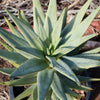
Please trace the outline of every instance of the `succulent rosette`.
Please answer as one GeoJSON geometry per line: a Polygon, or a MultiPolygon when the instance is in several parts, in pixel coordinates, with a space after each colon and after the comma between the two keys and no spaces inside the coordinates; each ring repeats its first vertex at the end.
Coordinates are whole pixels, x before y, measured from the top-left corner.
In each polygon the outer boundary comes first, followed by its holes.
{"type": "Polygon", "coordinates": [[[83,90],[87,91],[92,89],[90,88],[82,85],[81,82],[94,81],[100,80],[98,79],[82,76],[79,75],[80,71],[81,71],[100,66],[100,47],[95,49],[80,53],[79,52],[86,42],[87,41],[92,38],[98,35],[97,33],[85,36],[83,36],[89,26],[97,14],[100,10],[100,6],[92,13],[87,17],[84,20],[83,18],[92,0],[88,0],[75,17],[71,20],[67,26],[66,25],[67,8],[64,8],[59,18],[57,18],[57,7],[56,0],[50,0],[50,1],[46,15],[44,13],[40,4],[40,0],[33,0],[33,17],[34,28],[32,28],[23,11],[19,11],[18,18],[11,13],[7,10],[6,11],[11,18],[15,24],[17,26],[18,30],[11,24],[7,18],[5,18],[6,21],[12,33],[9,32],[1,28],[0,29],[0,37],[6,42],[0,41],[0,42],[7,50],[8,51],[2,50],[0,50],[0,57],[5,59],[9,61],[11,64],[15,66],[15,68],[0,68],[1,72],[10,76],[10,78],[18,78],[18,79],[0,83],[2,84],[12,86],[21,86],[30,85],[30,87],[21,94],[14,99],[15,100],[20,100],[28,95],[30,100],[74,100],[74,97],[81,97],[81,96],[73,91],[74,90],[83,90]]]}

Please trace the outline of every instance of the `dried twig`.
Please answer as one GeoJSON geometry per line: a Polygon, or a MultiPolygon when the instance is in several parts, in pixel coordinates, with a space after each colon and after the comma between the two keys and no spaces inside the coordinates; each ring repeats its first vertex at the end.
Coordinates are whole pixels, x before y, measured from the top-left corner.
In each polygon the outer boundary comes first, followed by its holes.
{"type": "Polygon", "coordinates": [[[79,0],[75,0],[75,2],[68,6],[68,9],[72,9],[71,8],[79,3],[79,0]]]}
{"type": "Polygon", "coordinates": [[[7,92],[3,91],[0,91],[0,100],[10,100],[10,98],[7,92]]]}

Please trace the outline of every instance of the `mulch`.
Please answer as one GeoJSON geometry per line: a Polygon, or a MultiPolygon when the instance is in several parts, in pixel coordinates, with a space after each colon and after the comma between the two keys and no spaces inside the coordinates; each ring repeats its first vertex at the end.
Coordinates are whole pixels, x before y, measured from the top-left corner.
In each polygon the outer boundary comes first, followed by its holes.
{"type": "MultiPolygon", "coordinates": [[[[23,10],[25,14],[29,20],[32,25],[33,21],[33,12],[32,8],[33,8],[32,4],[32,0],[1,0],[2,2],[0,4],[0,26],[5,26],[6,24],[4,17],[4,16],[8,18],[8,20],[12,21],[11,20],[5,11],[5,9],[7,9],[15,15],[17,16],[18,15],[18,11],[21,10],[23,10]]],[[[68,9],[68,15],[67,22],[68,22],[76,15],[79,10],[87,0],[57,0],[57,4],[58,12],[57,11],[58,15],[59,15],[64,7],[68,7],[69,11],[68,9]]],[[[92,12],[99,6],[100,6],[100,0],[93,0],[93,1],[90,6],[88,10],[87,11],[86,15],[88,15],[92,12]]],[[[45,13],[48,7],[49,1],[49,0],[40,0],[41,2],[42,7],[44,11],[45,13]]],[[[96,18],[100,18],[100,12],[96,17],[96,18]]]]}

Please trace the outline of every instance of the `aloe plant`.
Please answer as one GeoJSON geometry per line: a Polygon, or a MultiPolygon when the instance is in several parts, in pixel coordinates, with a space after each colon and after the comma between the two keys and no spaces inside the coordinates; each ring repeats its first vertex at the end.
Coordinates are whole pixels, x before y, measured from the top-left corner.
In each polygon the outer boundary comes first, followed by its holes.
{"type": "Polygon", "coordinates": [[[5,18],[6,22],[7,22],[10,29],[11,29],[12,33],[9,32],[1,28],[0,29],[0,37],[6,42],[0,41],[0,43],[9,51],[1,50],[0,51],[0,57],[5,59],[15,66],[15,68],[0,68],[0,72],[1,72],[10,76],[10,78],[18,78],[18,79],[0,83],[2,84],[12,86],[21,86],[30,85],[30,87],[21,94],[14,99],[15,100],[20,100],[25,97],[29,96],[28,100],[71,100],[69,99],[74,100],[74,98],[81,97],[81,96],[73,91],[74,89],[87,91],[92,89],[90,88],[82,85],[81,82],[94,81],[100,80],[100,79],[98,79],[82,76],[79,75],[80,71],[81,71],[100,66],[100,47],[92,50],[81,53],[79,53],[80,49],[83,47],[87,40],[88,40],[98,35],[97,33],[89,35],[83,37],[84,34],[87,29],[100,9],[100,7],[99,7],[92,13],[87,17],[84,20],[83,18],[88,7],[92,0],[88,0],[78,13],[66,27],[66,22],[67,8],[64,9],[61,14],[58,20],[57,17],[57,9],[56,0],[50,0],[50,1],[46,15],[45,17],[45,15],[40,4],[40,0],[33,0],[33,8],[34,16],[33,14],[34,20],[34,27],[33,29],[24,14],[23,11],[19,11],[18,19],[17,17],[16,17],[11,13],[7,10],[6,11],[13,21],[18,28],[18,30],[11,24],[7,18],[5,18]]]}

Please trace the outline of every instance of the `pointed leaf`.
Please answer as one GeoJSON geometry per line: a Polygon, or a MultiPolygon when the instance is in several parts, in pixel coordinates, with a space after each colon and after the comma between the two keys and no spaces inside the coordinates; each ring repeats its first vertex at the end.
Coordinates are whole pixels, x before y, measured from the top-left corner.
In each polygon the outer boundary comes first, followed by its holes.
{"type": "MultiPolygon", "coordinates": [[[[72,42],[74,44],[75,41],[76,41],[75,39],[77,39],[77,37],[80,38],[83,36],[87,29],[97,14],[99,12],[100,8],[99,6],[98,8],[85,19],[79,25],[78,24],[76,28],[71,31],[71,32],[69,32],[69,34],[65,37],[65,39],[63,40],[64,42],[63,48],[64,46],[68,46],[69,43],[70,43],[71,40],[72,42]],[[87,23],[87,22],[89,22],[87,23]],[[67,41],[65,42],[65,41],[67,41]],[[70,37],[70,38],[69,37],[70,37]],[[68,38],[69,38],[69,39],[68,38]],[[75,40],[75,41],[74,40],[75,40]]],[[[84,37],[83,37],[84,38],[84,37]]],[[[71,44],[70,44],[71,45],[71,44]]],[[[67,50],[66,51],[67,51],[67,50]]]]}
{"type": "Polygon", "coordinates": [[[32,56],[38,57],[44,59],[44,56],[42,51],[34,48],[28,47],[17,47],[17,49],[21,50],[28,53],[34,55],[32,56]]]}
{"type": "Polygon", "coordinates": [[[73,31],[76,27],[77,29],[77,27],[81,22],[85,14],[87,9],[88,9],[89,6],[92,1],[93,0],[88,0],[80,10],[76,16],[75,22],[73,27],[73,31]]]}
{"type": "Polygon", "coordinates": [[[99,54],[93,53],[83,53],[78,55],[77,55],[74,57],[85,58],[97,60],[100,60],[100,54],[98,53],[99,54]]]}
{"type": "Polygon", "coordinates": [[[38,28],[39,34],[39,35],[44,44],[44,52],[48,46],[49,48],[49,42],[48,37],[44,28],[41,23],[40,19],[38,19],[38,24],[39,30],[38,28]]]}
{"type": "Polygon", "coordinates": [[[32,86],[31,86],[26,90],[15,98],[14,100],[20,100],[34,93],[33,92],[33,91],[35,87],[33,84],[32,86]]]}
{"type": "Polygon", "coordinates": [[[38,32],[39,34],[38,29],[38,25],[37,18],[38,16],[43,26],[44,22],[45,17],[42,9],[42,8],[40,4],[40,1],[38,0],[33,0],[33,10],[34,14],[33,12],[34,20],[34,29],[35,31],[39,36],[38,32]]]}
{"type": "Polygon", "coordinates": [[[32,95],[27,99],[29,100],[33,100],[33,95],[32,95]]]}
{"type": "Polygon", "coordinates": [[[49,61],[49,66],[51,67],[55,67],[56,63],[56,59],[57,58],[53,57],[46,56],[46,57],[49,61]]]}
{"type": "Polygon", "coordinates": [[[79,54],[79,53],[82,48],[82,46],[83,48],[86,43],[84,43],[82,44],[78,47],[73,50],[66,55],[69,56],[73,56],[77,54],[79,54]]]}
{"type": "Polygon", "coordinates": [[[83,69],[87,69],[91,68],[98,67],[100,66],[100,61],[86,58],[79,58],[81,57],[77,58],[79,57],[73,57],[75,56],[71,57],[66,56],[62,57],[64,58],[66,63],[73,69],[81,69],[79,68],[83,69]]]}
{"type": "Polygon", "coordinates": [[[23,11],[21,9],[18,13],[18,15],[19,19],[23,21],[25,24],[31,28],[32,28],[31,25],[25,15],[23,11]]]}
{"type": "Polygon", "coordinates": [[[17,67],[20,67],[18,66],[24,63],[24,62],[28,60],[28,59],[18,53],[6,51],[4,50],[0,50],[0,57],[1,57],[7,60],[13,64],[17,67]]]}
{"type": "Polygon", "coordinates": [[[52,83],[51,86],[54,92],[57,96],[59,98],[63,100],[67,100],[66,96],[65,95],[64,91],[59,78],[57,74],[55,72],[54,74],[54,78],[52,83]]]}
{"type": "MultiPolygon", "coordinates": [[[[100,10],[100,7],[99,7],[85,19],[78,25],[77,26],[76,28],[72,30],[69,34],[72,34],[71,38],[67,41],[72,41],[78,37],[78,38],[83,36],[87,29],[88,28],[95,17],[100,10]],[[88,23],[87,24],[87,22],[88,22],[88,23]]],[[[64,37],[67,38],[69,36],[64,37]]]]}
{"type": "Polygon", "coordinates": [[[69,41],[64,44],[64,46],[63,44],[61,48],[59,48],[56,50],[55,51],[53,54],[55,55],[60,53],[60,56],[62,56],[66,54],[71,52],[71,51],[75,49],[84,43],[88,40],[98,35],[99,34],[90,34],[92,35],[85,36],[81,38],[76,38],[76,41],[74,38],[73,41],[69,42],[69,41]]]}
{"type": "Polygon", "coordinates": [[[5,17],[5,19],[9,27],[13,34],[20,38],[24,39],[24,38],[20,32],[11,24],[9,20],[5,17]]]}
{"type": "Polygon", "coordinates": [[[21,78],[28,78],[37,77],[37,72],[33,72],[35,73],[31,73],[18,77],[21,78]]]}
{"type": "Polygon", "coordinates": [[[63,19],[62,27],[62,31],[66,26],[67,20],[67,13],[68,9],[66,7],[63,19]]]}
{"type": "Polygon", "coordinates": [[[56,0],[50,0],[49,6],[47,12],[44,24],[44,27],[45,29],[49,40],[51,40],[51,33],[56,23],[57,19],[57,7],[56,0]]]}
{"type": "Polygon", "coordinates": [[[14,51],[14,49],[6,43],[2,41],[0,41],[0,44],[4,46],[8,51],[14,51]]]}
{"type": "Polygon", "coordinates": [[[68,23],[69,24],[65,26],[61,33],[61,37],[63,37],[64,38],[71,30],[74,24],[75,20],[76,17],[75,17],[68,23]]]}
{"type": "Polygon", "coordinates": [[[46,100],[51,100],[52,92],[53,92],[51,88],[49,88],[49,91],[48,91],[46,96],[46,100]]]}
{"type": "Polygon", "coordinates": [[[60,17],[54,27],[53,31],[51,35],[52,41],[54,48],[56,48],[60,40],[61,30],[62,32],[64,18],[67,11],[67,9],[65,8],[62,13],[60,17]]]}
{"type": "Polygon", "coordinates": [[[61,75],[60,74],[60,78],[62,81],[64,86],[66,86],[66,85],[71,89],[84,90],[88,91],[89,90],[93,90],[91,88],[81,85],[79,85],[73,81],[68,78],[61,75]]]}
{"type": "Polygon", "coordinates": [[[21,66],[14,72],[12,73],[10,77],[14,77],[21,76],[31,73],[40,71],[48,67],[48,65],[45,61],[41,59],[34,58],[32,59],[31,59],[26,62],[21,66]],[[27,70],[26,71],[26,69],[27,69],[27,70]]]}
{"type": "Polygon", "coordinates": [[[45,69],[47,70],[44,70],[38,73],[38,80],[37,78],[38,82],[38,86],[39,90],[38,89],[39,95],[39,100],[44,100],[48,91],[49,88],[52,82],[54,73],[54,70],[50,69],[52,70],[49,69],[45,69]],[[45,86],[44,84],[45,82],[45,86]]]}
{"type": "Polygon", "coordinates": [[[18,28],[21,32],[26,40],[30,45],[30,46],[35,48],[42,49],[42,44],[40,39],[39,38],[31,28],[26,25],[20,20],[17,18],[7,10],[6,11],[15,23],[18,28]]]}
{"type": "Polygon", "coordinates": [[[79,80],[78,79],[71,69],[67,64],[68,63],[62,62],[64,61],[59,59],[56,64],[54,68],[55,69],[60,73],[64,75],[74,81],[78,84],[80,84],[79,80]]]}
{"type": "Polygon", "coordinates": [[[47,35],[44,28],[41,23],[40,19],[38,17],[38,21],[39,31],[40,34],[39,35],[41,39],[41,40],[46,41],[47,38],[48,40],[47,35]]]}
{"type": "Polygon", "coordinates": [[[16,52],[17,52],[23,56],[28,59],[34,58],[35,56],[22,50],[15,48],[16,52]]]}
{"type": "Polygon", "coordinates": [[[5,82],[0,83],[0,84],[12,86],[22,86],[36,84],[37,82],[37,78],[36,77],[33,77],[29,78],[25,78],[17,79],[5,82]],[[26,80],[27,80],[27,81],[26,82],[26,80]]]}
{"type": "Polygon", "coordinates": [[[37,100],[38,96],[38,88],[36,84],[34,91],[33,92],[33,100],[37,100]]]}
{"type": "Polygon", "coordinates": [[[68,94],[66,94],[67,99],[70,100],[76,100],[76,99],[68,94]]]}
{"type": "Polygon", "coordinates": [[[100,47],[94,49],[84,52],[85,53],[96,53],[100,52],[100,47]]]}
{"type": "Polygon", "coordinates": [[[0,68],[0,72],[6,75],[9,75],[17,69],[15,68],[0,68]]]}
{"type": "Polygon", "coordinates": [[[29,46],[29,45],[26,41],[22,39],[7,31],[1,28],[0,29],[0,37],[3,39],[12,47],[26,46],[30,47],[29,46]]]}
{"type": "Polygon", "coordinates": [[[96,81],[100,81],[100,78],[94,78],[82,76],[79,75],[77,76],[81,82],[85,82],[96,81]]]}
{"type": "Polygon", "coordinates": [[[79,27],[79,32],[78,30],[79,34],[77,35],[82,36],[83,36],[87,29],[89,27],[93,20],[100,10],[100,7],[99,7],[85,19],[83,21],[79,27]],[[88,22],[88,23],[87,24],[87,22],[88,22]],[[80,29],[81,29],[81,30],[80,31],[80,29]]]}
{"type": "Polygon", "coordinates": [[[55,100],[60,100],[53,91],[52,95],[52,99],[55,100]]]}
{"type": "Polygon", "coordinates": [[[71,96],[76,97],[82,97],[82,96],[76,93],[72,90],[66,85],[63,85],[65,93],[66,93],[71,96]]]}

